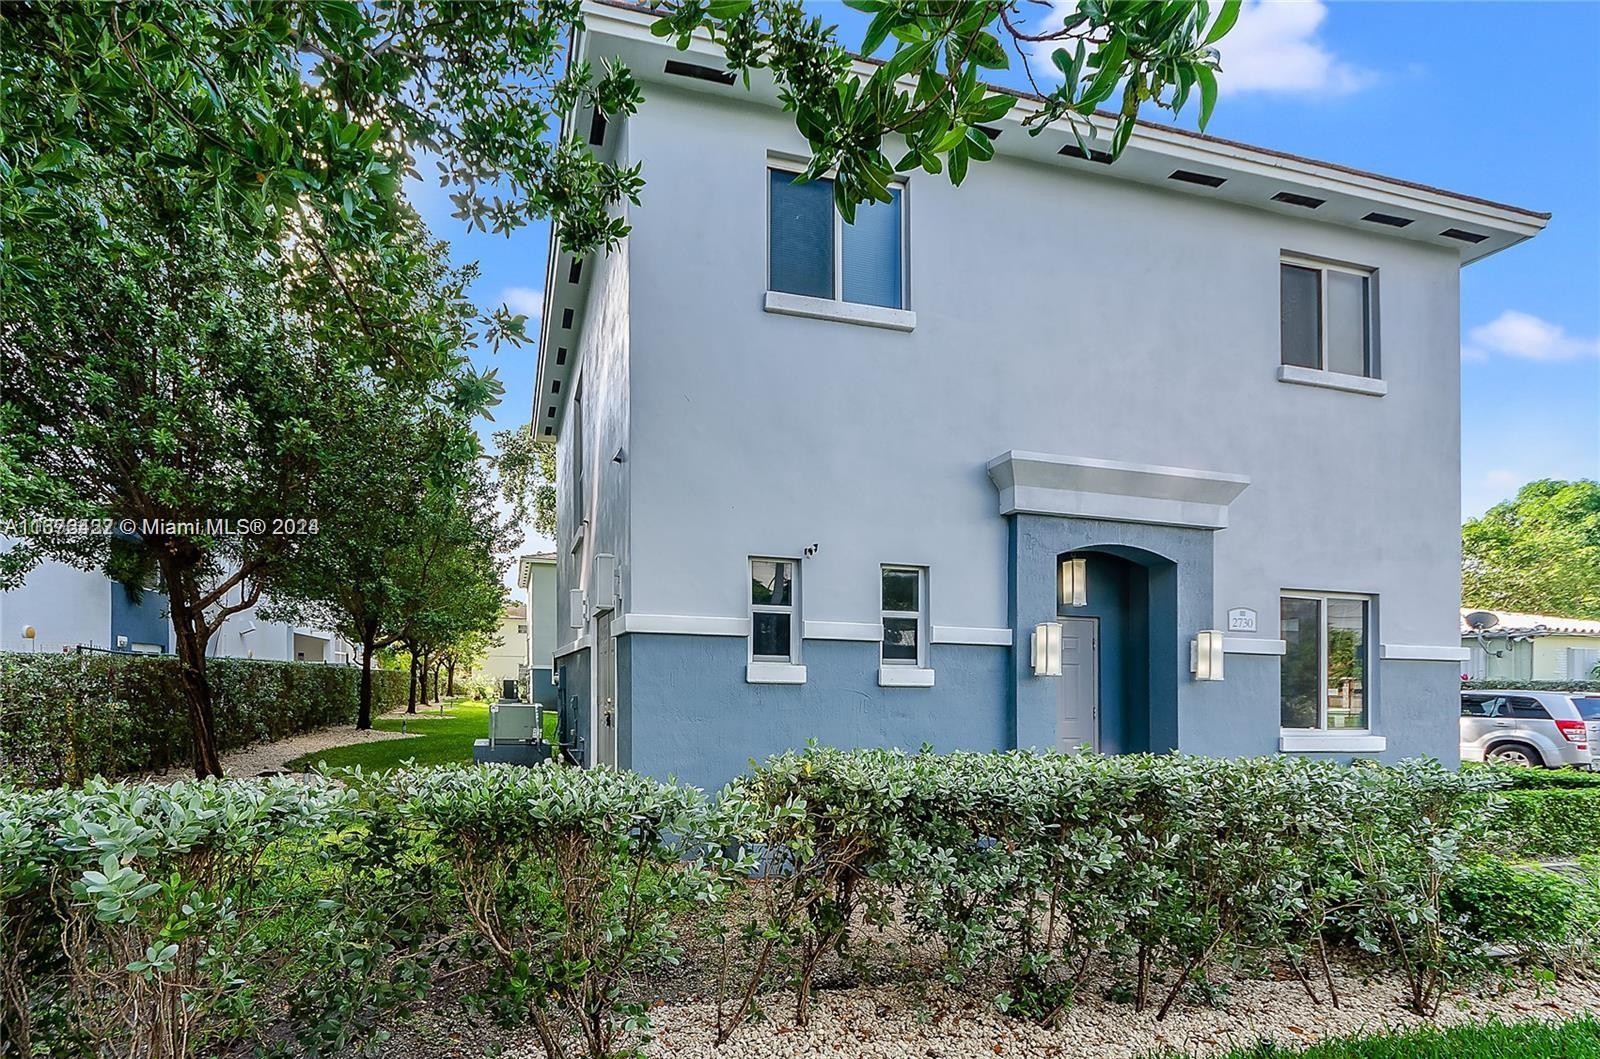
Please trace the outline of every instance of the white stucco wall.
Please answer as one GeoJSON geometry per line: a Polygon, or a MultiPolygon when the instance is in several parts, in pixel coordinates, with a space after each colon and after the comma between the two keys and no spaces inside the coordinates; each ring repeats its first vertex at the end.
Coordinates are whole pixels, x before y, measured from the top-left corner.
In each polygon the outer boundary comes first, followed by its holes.
{"type": "Polygon", "coordinates": [[[555,563],[533,563],[530,572],[528,599],[530,634],[528,645],[528,665],[535,667],[548,668],[552,666],[555,649],[570,636],[570,631],[557,628],[556,568],[555,563]]]}
{"type": "Polygon", "coordinates": [[[879,563],[927,564],[934,626],[1005,627],[1007,534],[984,464],[1010,448],[1246,474],[1251,480],[1216,539],[1216,625],[1233,606],[1258,610],[1262,635],[1274,636],[1282,588],[1376,593],[1376,641],[1437,646],[1457,643],[1459,557],[1458,266],[1454,252],[1005,157],[973,168],[963,188],[920,173],[909,180],[910,302],[918,321],[912,334],[766,314],[767,151],[804,152],[790,116],[754,104],[722,101],[652,83],[647,105],[629,122],[629,156],[645,161],[647,185],[625,253],[606,259],[585,329],[586,429],[607,439],[586,449],[606,477],[593,503],[605,504],[631,476],[631,534],[602,546],[622,556],[629,613],[744,617],[747,555],[798,556],[814,542],[820,551],[803,565],[802,606],[806,621],[877,622],[879,563]],[[1282,250],[1377,268],[1384,398],[1279,383],[1279,260],[1282,250]],[[623,419],[631,433],[626,468],[607,467],[623,419]],[[633,326],[619,336],[617,292],[625,294],[633,326]],[[631,261],[631,286],[615,274],[631,261]]]}
{"type": "MultiPolygon", "coordinates": [[[[630,592],[626,579],[632,569],[629,488],[634,451],[631,442],[630,246],[626,241],[617,250],[591,259],[581,331],[567,336],[580,365],[572,391],[582,393],[582,416],[574,415],[570,406],[557,447],[558,501],[558,551],[555,648],[575,642],[583,630],[572,627],[568,591],[583,590],[592,603],[596,598],[591,582],[596,554],[616,555],[624,580],[621,590],[625,598],[630,592]],[[581,494],[576,487],[579,455],[584,463],[581,494]],[[573,549],[580,525],[587,524],[581,544],[573,549]]],[[[630,164],[630,127],[618,121],[608,135],[616,137],[617,164],[630,164]]],[[[535,402],[536,412],[556,400],[546,392],[535,402]]],[[[650,286],[665,278],[646,271],[639,280],[650,286]]],[[[559,399],[572,400],[570,392],[559,399]]]]}
{"type": "MultiPolygon", "coordinates": [[[[111,591],[114,586],[103,574],[82,570],[56,561],[45,561],[30,571],[20,587],[0,593],[0,650],[54,652],[80,645],[111,648],[111,591]],[[22,636],[23,628],[29,625],[35,628],[36,636],[32,642],[22,636]]],[[[0,552],[11,542],[0,537],[0,552]]]]}

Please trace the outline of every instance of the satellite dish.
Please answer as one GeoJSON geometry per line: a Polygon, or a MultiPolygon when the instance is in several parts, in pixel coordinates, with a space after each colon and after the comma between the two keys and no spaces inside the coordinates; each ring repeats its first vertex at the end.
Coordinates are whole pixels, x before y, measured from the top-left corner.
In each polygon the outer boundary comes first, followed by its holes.
{"type": "Polygon", "coordinates": [[[1492,628],[1499,623],[1498,615],[1492,612],[1479,610],[1468,613],[1464,619],[1470,628],[1479,632],[1492,628]]]}

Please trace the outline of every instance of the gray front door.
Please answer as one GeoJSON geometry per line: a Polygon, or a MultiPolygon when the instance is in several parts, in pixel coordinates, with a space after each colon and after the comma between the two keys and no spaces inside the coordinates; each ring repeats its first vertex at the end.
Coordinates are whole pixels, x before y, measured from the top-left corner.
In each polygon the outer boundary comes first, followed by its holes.
{"type": "Polygon", "coordinates": [[[1084,746],[1099,750],[1098,618],[1063,618],[1062,623],[1062,673],[1059,683],[1057,717],[1057,750],[1073,752],[1084,746]]]}
{"type": "Polygon", "coordinates": [[[608,610],[597,616],[595,631],[595,697],[597,720],[595,763],[615,767],[617,756],[615,670],[615,640],[611,632],[613,612],[608,610]]]}

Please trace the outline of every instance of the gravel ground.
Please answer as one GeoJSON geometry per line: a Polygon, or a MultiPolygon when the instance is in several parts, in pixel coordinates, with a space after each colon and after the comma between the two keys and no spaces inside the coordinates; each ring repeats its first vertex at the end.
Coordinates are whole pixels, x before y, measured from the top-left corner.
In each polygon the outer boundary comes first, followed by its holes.
{"type": "MultiPolygon", "coordinates": [[[[285,772],[288,762],[305,754],[353,744],[410,738],[417,734],[374,730],[358,730],[346,724],[304,733],[274,742],[260,744],[224,754],[221,759],[224,772],[229,777],[246,778],[285,772]]],[[[159,783],[170,783],[193,776],[193,771],[186,766],[138,777],[142,780],[159,783]]]]}
{"type": "MultiPolygon", "coordinates": [[[[680,1059],[929,1059],[978,1059],[998,1055],[1037,1059],[1139,1059],[1164,1048],[1200,1058],[1269,1039],[1285,1045],[1304,1045],[1320,1039],[1392,1029],[1489,1021],[1567,1020],[1586,1012],[1600,1014],[1600,978],[1572,977],[1543,988],[1524,987],[1493,995],[1451,997],[1435,1019],[1423,1019],[1403,1009],[1404,983],[1390,974],[1366,978],[1347,971],[1336,974],[1342,1006],[1313,1005],[1295,980],[1234,982],[1221,1008],[1176,1007],[1165,1022],[1091,993],[1052,1029],[996,1013],[982,998],[932,980],[908,984],[818,991],[808,1028],[792,1025],[788,994],[768,996],[770,1022],[745,1025],[723,1047],[714,1045],[714,1004],[701,1002],[659,1004],[650,1012],[655,1036],[644,1047],[644,1056],[680,1059]]],[[[500,1031],[454,1011],[434,1008],[399,1026],[382,1051],[386,1059],[465,1059],[499,1051],[508,1059],[542,1059],[543,1052],[531,1030],[500,1031]]]]}

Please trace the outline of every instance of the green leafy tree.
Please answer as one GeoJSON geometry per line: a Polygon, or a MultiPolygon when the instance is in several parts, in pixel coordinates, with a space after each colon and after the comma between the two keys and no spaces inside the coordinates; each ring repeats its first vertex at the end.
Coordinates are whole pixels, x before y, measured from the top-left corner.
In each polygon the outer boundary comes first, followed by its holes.
{"type": "Polygon", "coordinates": [[[416,510],[430,496],[469,480],[480,450],[468,419],[437,400],[420,400],[417,394],[377,386],[361,396],[362,413],[354,417],[312,488],[318,492],[319,532],[299,543],[294,559],[275,580],[270,616],[297,623],[335,628],[361,648],[363,666],[356,728],[372,727],[372,671],[376,652],[396,642],[404,630],[406,594],[402,567],[410,561],[417,532],[416,510]]]}
{"type": "Polygon", "coordinates": [[[554,539],[556,524],[556,482],[555,449],[548,439],[539,438],[531,424],[524,424],[515,430],[495,432],[493,438],[497,451],[495,464],[502,497],[511,508],[513,519],[519,525],[533,525],[536,534],[554,539]]]}
{"type": "Polygon", "coordinates": [[[807,180],[833,169],[836,202],[847,221],[861,201],[889,201],[889,186],[896,173],[942,171],[959,186],[972,162],[991,159],[995,149],[980,127],[1003,117],[1017,104],[1017,96],[985,86],[986,71],[1007,69],[1016,53],[1041,104],[1026,120],[1032,133],[1065,121],[1087,154],[1095,112],[1120,91],[1107,151],[1118,158],[1129,141],[1141,106],[1148,103],[1177,113],[1197,94],[1203,131],[1215,106],[1220,61],[1214,46],[1238,18],[1239,0],[1227,0],[1214,10],[1205,0],[1159,0],[1142,4],[1083,0],[1072,13],[1031,20],[1019,0],[846,0],[849,6],[872,16],[859,50],[868,56],[893,39],[893,54],[863,77],[857,74],[858,60],[838,42],[837,31],[795,0],[680,0],[651,29],[686,49],[695,31],[704,31],[725,48],[729,67],[749,80],[751,71],[768,70],[812,151],[807,180]],[[1031,49],[1047,44],[1058,79],[1041,88],[1028,61],[1031,49]]]}
{"type": "Polygon", "coordinates": [[[1479,518],[1469,519],[1462,528],[1463,602],[1467,607],[1496,608],[1600,620],[1600,483],[1590,479],[1567,481],[1544,479],[1524,484],[1514,499],[1495,505],[1479,518]]]}

